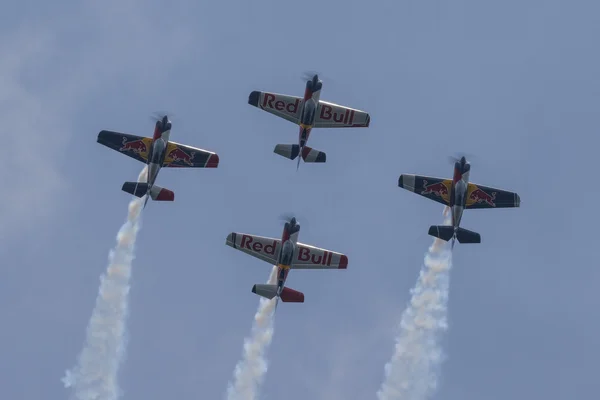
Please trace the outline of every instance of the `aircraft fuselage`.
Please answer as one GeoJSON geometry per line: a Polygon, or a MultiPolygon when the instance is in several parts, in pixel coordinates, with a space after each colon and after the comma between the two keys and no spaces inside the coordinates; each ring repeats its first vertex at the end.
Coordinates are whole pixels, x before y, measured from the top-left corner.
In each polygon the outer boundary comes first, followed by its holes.
{"type": "Polygon", "coordinates": [[[171,127],[171,123],[165,115],[162,120],[156,122],[152,145],[149,152],[148,159],[148,169],[147,173],[148,193],[154,184],[165,159],[167,147],[168,146],[171,127]]]}
{"type": "Polygon", "coordinates": [[[283,289],[294,257],[296,253],[298,236],[299,235],[300,225],[296,223],[295,218],[290,222],[286,222],[284,228],[281,241],[282,245],[278,259],[277,282],[277,296],[280,296],[283,289]]]}
{"type": "Polygon", "coordinates": [[[449,200],[452,214],[452,225],[453,223],[455,234],[460,224],[461,220],[466,203],[467,193],[469,181],[470,165],[463,156],[459,161],[455,162],[452,187],[449,200]]]}
{"type": "Polygon", "coordinates": [[[300,121],[299,142],[300,152],[305,145],[308,139],[313,126],[320,99],[320,92],[322,87],[322,83],[316,74],[311,81],[307,81],[303,102],[303,106],[300,121]]]}

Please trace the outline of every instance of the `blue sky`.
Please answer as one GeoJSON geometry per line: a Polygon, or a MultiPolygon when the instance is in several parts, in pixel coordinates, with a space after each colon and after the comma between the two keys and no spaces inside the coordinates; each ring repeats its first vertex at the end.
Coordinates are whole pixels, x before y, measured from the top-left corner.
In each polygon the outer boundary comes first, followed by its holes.
{"type": "Polygon", "coordinates": [[[442,206],[396,187],[400,173],[451,176],[447,156],[461,151],[475,155],[470,179],[474,182],[519,192],[521,209],[466,211],[462,225],[482,235],[482,244],[456,247],[450,284],[449,329],[442,342],[447,358],[436,398],[452,400],[523,398],[567,399],[592,397],[600,388],[595,372],[598,349],[596,226],[598,124],[600,5],[591,1],[393,1],[219,2],[111,0],[10,3],[0,19],[0,115],[4,123],[0,254],[3,261],[0,291],[2,398],[63,399],[67,394],[59,381],[80,350],[108,253],[126,216],[129,196],[119,190],[124,181],[135,179],[144,165],[95,143],[97,133],[104,128],[151,136],[151,112],[165,109],[174,113],[172,140],[220,153],[219,169],[162,171],[157,184],[177,192],[174,204],[150,203],[144,214],[133,272],[127,358],[119,378],[126,398],[222,398],[237,362],[259,300],[250,287],[267,279],[271,266],[225,246],[225,237],[232,231],[279,237],[281,230],[278,214],[296,211],[302,227],[299,241],[348,254],[348,270],[291,272],[288,285],[305,293],[304,305],[280,304],[269,354],[270,367],[262,390],[263,398],[315,399],[374,398],[393,347],[394,332],[431,239],[426,233],[429,225],[442,223],[442,206]],[[321,71],[324,81],[321,99],[369,111],[373,120],[369,129],[314,130],[308,145],[328,153],[325,165],[296,165],[272,153],[275,143],[294,143],[298,128],[246,104],[252,89],[303,95],[302,73],[307,70],[321,71]]]}

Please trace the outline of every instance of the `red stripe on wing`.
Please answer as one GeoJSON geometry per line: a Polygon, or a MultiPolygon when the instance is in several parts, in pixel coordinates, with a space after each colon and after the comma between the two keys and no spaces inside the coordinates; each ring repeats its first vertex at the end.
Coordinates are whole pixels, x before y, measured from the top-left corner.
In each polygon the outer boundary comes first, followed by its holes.
{"type": "Polygon", "coordinates": [[[347,269],[348,261],[348,257],[344,255],[341,255],[340,258],[338,269],[347,269]]]}

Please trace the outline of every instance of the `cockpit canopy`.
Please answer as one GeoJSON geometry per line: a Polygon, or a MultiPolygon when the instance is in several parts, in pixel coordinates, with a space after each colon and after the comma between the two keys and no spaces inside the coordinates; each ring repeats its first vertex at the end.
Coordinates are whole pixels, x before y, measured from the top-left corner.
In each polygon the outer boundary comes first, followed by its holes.
{"type": "Polygon", "coordinates": [[[165,144],[164,140],[160,139],[158,139],[154,142],[153,147],[153,152],[151,162],[157,164],[161,164],[161,157],[165,150],[166,145],[165,144]]]}

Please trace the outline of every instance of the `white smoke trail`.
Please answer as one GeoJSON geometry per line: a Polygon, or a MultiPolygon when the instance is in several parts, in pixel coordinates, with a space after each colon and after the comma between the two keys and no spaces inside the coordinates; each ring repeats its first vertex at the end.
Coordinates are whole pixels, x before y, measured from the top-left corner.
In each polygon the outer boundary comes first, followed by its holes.
{"type": "MultiPolygon", "coordinates": [[[[411,298],[409,304],[403,313],[400,324],[400,331],[396,339],[395,353],[385,367],[385,378],[377,394],[379,400],[425,400],[433,394],[437,386],[437,380],[443,356],[439,340],[440,334],[447,329],[447,306],[449,286],[449,273],[451,266],[451,253],[446,242],[436,238],[426,254],[416,285],[411,291],[411,298]]],[[[447,216],[443,225],[450,225],[450,220],[447,216]]],[[[446,209],[443,215],[447,215],[446,209]]]]}
{"type": "MultiPolygon", "coordinates": [[[[234,382],[229,384],[227,395],[227,400],[253,400],[257,398],[258,389],[267,370],[267,362],[265,358],[266,351],[271,342],[274,330],[273,323],[276,298],[269,300],[261,297],[258,309],[255,315],[250,337],[244,338],[244,345],[243,356],[236,366],[234,373],[234,382]]],[[[269,277],[268,284],[275,284],[276,280],[277,267],[274,266],[269,277]]]]}
{"type": "MultiPolygon", "coordinates": [[[[127,220],[117,234],[117,245],[110,253],[108,266],[105,274],[101,275],[101,282],[95,306],[87,328],[85,344],[78,358],[78,363],[74,369],[67,370],[63,382],[66,387],[73,387],[74,392],[71,397],[80,400],[114,400],[119,397],[120,391],[117,382],[117,373],[125,355],[126,335],[125,323],[128,315],[128,304],[129,282],[134,254],[134,247],[137,233],[140,227],[140,217],[144,198],[135,198],[129,203],[127,220]]],[[[138,182],[146,182],[146,167],[138,176],[138,182]]]]}

